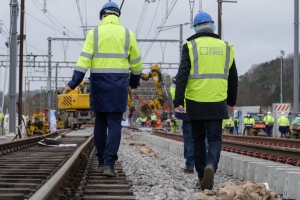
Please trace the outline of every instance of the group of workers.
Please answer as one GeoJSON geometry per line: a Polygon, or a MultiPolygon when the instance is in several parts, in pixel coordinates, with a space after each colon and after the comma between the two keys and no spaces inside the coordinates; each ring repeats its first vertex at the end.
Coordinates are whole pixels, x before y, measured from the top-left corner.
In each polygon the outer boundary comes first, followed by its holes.
{"type": "MultiPolygon", "coordinates": [[[[140,121],[141,123],[141,127],[153,127],[162,128],[162,122],[160,118],[157,119],[157,115],[156,117],[155,113],[152,113],[150,117],[144,116],[139,117],[137,121],[140,121]],[[148,125],[147,123],[148,121],[148,125]]],[[[179,122],[178,119],[176,119],[174,115],[172,115],[169,123],[171,128],[171,132],[174,133],[175,133],[178,126],[179,126],[179,122]]]]}
{"type": "MultiPolygon", "coordinates": [[[[286,137],[286,134],[289,128],[290,122],[288,118],[286,116],[284,112],[282,112],[280,117],[277,120],[278,128],[281,135],[280,137],[286,137]]],[[[263,119],[263,121],[265,125],[265,135],[266,137],[270,137],[272,136],[272,132],[274,125],[274,117],[273,119],[272,114],[269,110],[266,115],[263,119]]],[[[244,115],[243,123],[244,125],[243,135],[245,135],[246,132],[251,135],[251,130],[253,126],[255,123],[255,119],[252,117],[250,112],[244,115]]],[[[224,124],[223,127],[227,125],[227,126],[234,127],[239,126],[239,120],[237,117],[233,122],[231,118],[227,119],[229,120],[224,120],[223,123],[224,124]]],[[[239,134],[238,129],[235,130],[237,130],[236,133],[239,134]]],[[[232,134],[231,131],[230,129],[230,133],[232,134]]]]}
{"type": "Polygon", "coordinates": [[[157,117],[153,112],[150,117],[144,116],[139,117],[137,120],[137,122],[141,122],[141,127],[155,127],[160,128],[162,124],[162,122],[160,118],[157,118],[157,117]]]}
{"type": "MultiPolygon", "coordinates": [[[[228,111],[232,110],[236,103],[238,78],[234,57],[234,49],[231,43],[223,41],[214,33],[215,29],[214,21],[208,13],[200,11],[195,17],[193,25],[195,32],[182,47],[181,61],[176,78],[176,90],[173,103],[176,111],[187,114],[188,119],[183,120],[183,127],[185,158],[192,162],[186,162],[186,168],[193,172],[195,167],[198,174],[197,185],[203,189],[213,189],[214,176],[218,166],[220,156],[222,140],[222,120],[228,118],[228,111]],[[206,136],[209,144],[207,151],[205,143],[206,136]]],[[[121,12],[119,6],[113,2],[107,2],[100,11],[99,17],[101,21],[99,26],[90,30],[87,35],[81,52],[75,67],[72,79],[65,87],[65,91],[68,92],[76,88],[83,79],[88,69],[90,69],[90,108],[95,112],[94,142],[96,149],[96,155],[98,159],[97,170],[107,176],[112,177],[119,176],[114,167],[116,160],[121,138],[121,122],[123,113],[126,109],[128,92],[138,87],[142,70],[142,62],[139,47],[134,33],[121,25],[120,18],[121,12]],[[128,76],[131,69],[130,78],[128,76]]]]}

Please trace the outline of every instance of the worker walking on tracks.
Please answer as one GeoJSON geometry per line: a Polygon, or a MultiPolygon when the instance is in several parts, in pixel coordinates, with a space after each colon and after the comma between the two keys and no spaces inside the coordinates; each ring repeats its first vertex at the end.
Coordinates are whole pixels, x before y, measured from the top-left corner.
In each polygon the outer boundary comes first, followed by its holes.
{"type": "Polygon", "coordinates": [[[265,116],[263,120],[266,126],[265,130],[266,136],[267,137],[271,137],[272,130],[274,125],[274,119],[271,115],[271,113],[272,112],[268,111],[266,116],[265,116]]]}
{"type": "Polygon", "coordinates": [[[147,116],[143,117],[140,117],[139,120],[141,123],[141,127],[145,127],[146,122],[147,120],[147,116]]]}
{"type": "Polygon", "coordinates": [[[220,156],[222,140],[222,119],[228,119],[228,111],[231,111],[236,103],[238,78],[234,58],[234,52],[233,45],[220,39],[218,35],[214,34],[215,27],[214,22],[209,14],[204,12],[199,12],[194,19],[194,27],[196,34],[187,39],[189,41],[183,45],[182,56],[176,80],[176,90],[174,102],[174,107],[182,113],[184,113],[184,98],[186,101],[186,110],[191,121],[194,142],[195,164],[199,180],[196,185],[201,185],[201,189],[213,189],[214,175],[218,166],[220,156]],[[205,148],[205,138],[206,132],[209,144],[207,156],[205,148]]]}
{"type": "Polygon", "coordinates": [[[284,112],[282,112],[281,115],[282,116],[278,118],[277,121],[279,128],[280,134],[281,132],[281,137],[286,137],[286,135],[285,135],[288,130],[290,123],[288,118],[286,117],[284,112]]]}
{"type": "Polygon", "coordinates": [[[243,122],[245,127],[243,135],[245,135],[245,130],[247,133],[246,135],[251,136],[252,136],[252,128],[255,122],[254,118],[252,117],[250,112],[247,112],[247,116],[245,117],[243,122]]]}
{"type": "Polygon", "coordinates": [[[157,119],[157,116],[153,113],[152,112],[151,119],[151,126],[154,127],[155,127],[155,123],[157,119]]]}
{"type": "Polygon", "coordinates": [[[94,143],[97,150],[96,155],[98,158],[98,163],[97,168],[99,172],[103,172],[107,176],[116,176],[118,175],[114,168],[115,162],[118,158],[117,154],[121,138],[121,124],[123,112],[126,112],[128,94],[129,90],[136,88],[139,84],[140,77],[142,70],[142,61],[140,56],[140,52],[136,38],[134,33],[121,25],[119,17],[121,13],[118,5],[113,2],[109,2],[104,5],[100,11],[100,16],[101,24],[96,28],[90,30],[85,40],[83,48],[76,65],[72,79],[65,87],[66,92],[74,89],[83,79],[86,72],[90,67],[90,106],[95,114],[94,143]],[[130,80],[128,76],[130,65],[131,67],[130,80]]]}

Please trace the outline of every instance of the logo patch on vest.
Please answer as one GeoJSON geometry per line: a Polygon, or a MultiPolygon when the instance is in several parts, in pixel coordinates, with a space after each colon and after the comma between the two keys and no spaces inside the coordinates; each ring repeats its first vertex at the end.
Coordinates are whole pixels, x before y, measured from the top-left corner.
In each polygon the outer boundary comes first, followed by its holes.
{"type": "Polygon", "coordinates": [[[200,55],[223,55],[224,53],[224,48],[220,47],[200,47],[200,55]]]}

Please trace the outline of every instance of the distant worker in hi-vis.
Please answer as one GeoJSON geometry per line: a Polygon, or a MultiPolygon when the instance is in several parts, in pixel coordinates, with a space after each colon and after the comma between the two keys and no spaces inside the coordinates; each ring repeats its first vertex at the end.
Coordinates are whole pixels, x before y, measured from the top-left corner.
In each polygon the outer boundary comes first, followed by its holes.
{"type": "Polygon", "coordinates": [[[127,107],[127,97],[130,90],[138,87],[142,68],[142,61],[140,56],[140,52],[136,38],[133,32],[122,26],[119,19],[121,12],[118,5],[113,2],[107,2],[100,11],[100,25],[96,28],[90,30],[87,36],[79,58],[76,65],[72,79],[65,87],[66,92],[72,90],[82,81],[87,70],[90,69],[90,106],[95,114],[94,143],[97,151],[98,162],[97,170],[107,176],[117,176],[118,174],[114,167],[115,163],[118,159],[118,151],[121,138],[121,124],[123,112],[125,112],[127,107]],[[128,75],[131,67],[130,79],[128,75]]]}
{"type": "Polygon", "coordinates": [[[284,112],[282,112],[281,115],[282,116],[277,119],[277,123],[279,128],[280,134],[281,132],[281,136],[279,137],[284,138],[286,137],[286,132],[288,131],[290,123],[288,118],[286,117],[284,112]]]}
{"type": "Polygon", "coordinates": [[[268,111],[266,116],[265,116],[263,120],[266,126],[265,129],[266,137],[271,137],[272,131],[274,124],[274,118],[272,116],[270,111],[268,111]]]}
{"type": "Polygon", "coordinates": [[[222,140],[222,119],[229,119],[228,111],[231,111],[236,103],[238,79],[236,66],[235,66],[233,45],[220,39],[218,35],[214,34],[215,27],[214,22],[209,14],[204,12],[199,12],[194,19],[194,27],[196,34],[187,39],[187,41],[183,46],[182,57],[176,78],[176,89],[174,103],[174,107],[182,113],[184,113],[184,98],[186,101],[186,111],[191,122],[194,144],[195,167],[198,173],[198,180],[197,185],[200,185],[202,189],[212,189],[214,182],[214,175],[218,166],[220,156],[222,140]],[[205,137],[207,135],[209,145],[207,155],[205,147],[205,137]]]}

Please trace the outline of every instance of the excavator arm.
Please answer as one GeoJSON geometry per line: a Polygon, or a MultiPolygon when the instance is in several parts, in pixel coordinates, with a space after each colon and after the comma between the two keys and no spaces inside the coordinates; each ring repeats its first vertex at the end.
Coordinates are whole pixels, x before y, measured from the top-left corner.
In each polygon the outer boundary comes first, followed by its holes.
{"type": "Polygon", "coordinates": [[[171,109],[171,108],[163,104],[168,99],[168,95],[163,78],[163,77],[160,71],[160,67],[157,65],[155,65],[150,68],[150,70],[149,74],[142,73],[141,75],[141,79],[147,81],[151,78],[155,84],[157,97],[155,98],[151,101],[145,101],[137,95],[133,93],[132,94],[133,97],[137,99],[144,104],[144,105],[139,108],[138,111],[142,117],[147,116],[148,116],[152,113],[155,112],[157,116],[161,116],[161,114],[156,110],[161,109],[168,110],[170,113],[171,109]]]}

